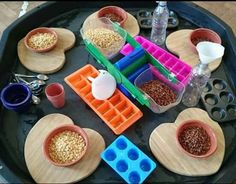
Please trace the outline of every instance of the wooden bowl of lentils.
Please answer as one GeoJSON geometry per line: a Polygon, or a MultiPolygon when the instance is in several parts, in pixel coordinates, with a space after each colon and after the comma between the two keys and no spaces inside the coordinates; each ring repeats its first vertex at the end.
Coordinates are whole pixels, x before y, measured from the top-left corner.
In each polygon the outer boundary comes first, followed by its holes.
{"type": "Polygon", "coordinates": [[[88,137],[86,133],[83,129],[78,126],[74,125],[63,125],[61,126],[56,128],[49,133],[46,137],[43,144],[43,152],[45,157],[48,161],[54,165],[63,167],[72,165],[78,162],[85,155],[88,148],[89,142],[88,137]]]}
{"type": "Polygon", "coordinates": [[[52,29],[45,27],[41,27],[34,29],[27,34],[24,39],[24,43],[27,48],[28,49],[34,52],[42,53],[43,52],[47,52],[53,49],[56,45],[58,41],[58,37],[56,32],[52,29]]]}
{"type": "Polygon", "coordinates": [[[213,130],[209,125],[198,120],[189,120],[184,122],[177,128],[176,135],[177,144],[180,150],[190,156],[197,158],[204,158],[208,157],[213,154],[216,150],[217,146],[217,139],[215,134],[213,130]]]}
{"type": "Polygon", "coordinates": [[[203,41],[207,41],[215,43],[221,44],[221,41],[222,42],[220,37],[217,33],[210,29],[204,28],[200,28],[193,30],[190,34],[188,40],[190,47],[194,53],[198,53],[196,47],[198,43],[203,41]]]}
{"type": "Polygon", "coordinates": [[[117,6],[107,6],[102,8],[98,11],[97,16],[99,18],[104,17],[109,18],[112,22],[116,22],[120,24],[121,27],[124,27],[124,24],[128,17],[127,12],[123,9],[117,6]]]}

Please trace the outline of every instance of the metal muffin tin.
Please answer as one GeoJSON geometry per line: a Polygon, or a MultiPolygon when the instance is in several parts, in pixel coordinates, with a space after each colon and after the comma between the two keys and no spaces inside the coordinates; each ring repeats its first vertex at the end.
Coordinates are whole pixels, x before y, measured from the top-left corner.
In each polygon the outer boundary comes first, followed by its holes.
{"type": "MultiPolygon", "coordinates": [[[[139,25],[141,28],[150,29],[152,28],[152,23],[153,11],[145,10],[141,10],[137,12],[137,18],[139,25]]],[[[176,28],[179,24],[179,20],[176,13],[173,11],[169,11],[168,27],[166,28],[176,28]]]]}
{"type": "Polygon", "coordinates": [[[236,101],[235,96],[232,90],[225,80],[224,82],[224,80],[217,78],[211,78],[208,82],[201,96],[202,101],[207,111],[211,118],[218,122],[224,122],[234,120],[236,119],[236,101]]]}

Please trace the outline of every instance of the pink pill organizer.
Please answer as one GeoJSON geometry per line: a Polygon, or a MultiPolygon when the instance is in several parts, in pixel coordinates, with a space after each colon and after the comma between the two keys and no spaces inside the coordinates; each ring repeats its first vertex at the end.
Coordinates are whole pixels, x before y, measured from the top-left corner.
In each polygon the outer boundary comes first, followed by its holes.
{"type": "MultiPolygon", "coordinates": [[[[190,75],[192,69],[193,68],[178,58],[167,51],[156,45],[150,41],[141,36],[137,36],[133,38],[148,52],[163,65],[170,71],[174,74],[179,81],[185,85],[188,83],[188,79],[190,75]]],[[[126,44],[121,50],[120,53],[124,55],[127,55],[134,50],[132,46],[130,44],[126,44]]]]}

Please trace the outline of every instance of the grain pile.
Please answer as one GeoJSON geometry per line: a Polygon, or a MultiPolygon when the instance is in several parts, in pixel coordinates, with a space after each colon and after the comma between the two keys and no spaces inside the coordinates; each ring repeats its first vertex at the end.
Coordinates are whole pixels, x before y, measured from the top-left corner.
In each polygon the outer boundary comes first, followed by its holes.
{"type": "Polygon", "coordinates": [[[101,52],[106,55],[107,54],[117,53],[121,48],[124,44],[124,39],[116,32],[112,30],[105,28],[97,28],[93,29],[87,29],[89,30],[85,31],[84,36],[88,39],[99,48],[100,48],[101,52]]]}
{"type": "Polygon", "coordinates": [[[67,130],[60,133],[59,133],[52,138],[50,143],[49,146],[49,155],[52,160],[57,163],[64,164],[72,162],[78,159],[83,153],[86,145],[85,141],[82,136],[78,133],[77,132],[69,131],[68,132],[67,130]]]}
{"type": "Polygon", "coordinates": [[[29,38],[28,43],[29,47],[30,47],[34,49],[45,49],[50,47],[55,44],[56,40],[56,36],[54,34],[50,33],[37,33],[33,35],[29,38]]]}

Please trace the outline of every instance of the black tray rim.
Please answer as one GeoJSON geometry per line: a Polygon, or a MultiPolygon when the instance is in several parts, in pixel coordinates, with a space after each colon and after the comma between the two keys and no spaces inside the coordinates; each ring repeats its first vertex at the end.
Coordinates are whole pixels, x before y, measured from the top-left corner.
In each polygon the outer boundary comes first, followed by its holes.
{"type": "MultiPolygon", "coordinates": [[[[31,16],[36,15],[36,14],[45,10],[49,7],[54,5],[58,3],[63,3],[74,2],[76,1],[70,1],[58,2],[55,1],[51,2],[46,2],[41,5],[40,5],[26,13],[26,14],[16,20],[7,27],[3,32],[0,42],[0,64],[5,61],[1,58],[3,58],[5,50],[6,50],[6,45],[11,33],[21,22],[25,22],[31,16]]],[[[186,5],[186,7],[196,7],[198,12],[205,14],[206,14],[224,26],[224,31],[229,39],[230,46],[233,50],[233,52],[236,56],[236,39],[231,27],[219,18],[205,9],[199,6],[194,3],[190,2],[184,2],[186,5]]],[[[16,180],[14,181],[18,181],[21,182],[21,180],[13,174],[13,172],[3,163],[2,165],[6,167],[7,173],[8,171],[10,175],[8,175],[16,180]]],[[[4,177],[0,175],[0,181],[4,181],[4,177]]],[[[180,3],[179,1],[177,2],[172,2],[175,3],[180,3]]],[[[235,168],[236,164],[235,163],[233,167],[235,168]]],[[[236,150],[235,148],[234,153],[236,150]]],[[[231,173],[232,175],[234,174],[232,173],[231,173]]],[[[1,158],[0,159],[2,162],[1,158]]],[[[1,161],[0,163],[1,165],[1,161]]]]}

